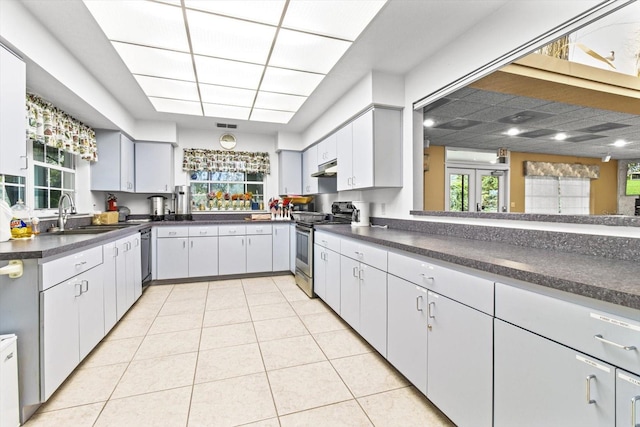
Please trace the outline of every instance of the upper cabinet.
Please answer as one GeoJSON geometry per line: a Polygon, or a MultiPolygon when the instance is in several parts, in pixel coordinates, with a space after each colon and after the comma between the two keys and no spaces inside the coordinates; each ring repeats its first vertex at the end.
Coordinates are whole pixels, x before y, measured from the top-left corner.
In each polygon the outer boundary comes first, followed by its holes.
{"type": "Polygon", "coordinates": [[[26,67],[23,61],[0,45],[0,174],[19,176],[26,176],[27,164],[27,152],[25,114],[26,92],[26,67]]]}
{"type": "Polygon", "coordinates": [[[297,151],[280,151],[278,154],[278,167],[279,171],[278,186],[278,193],[281,195],[285,195],[289,194],[293,195],[302,194],[302,153],[297,151]]]}
{"type": "Polygon", "coordinates": [[[318,171],[318,149],[319,145],[314,145],[305,150],[302,155],[302,194],[308,195],[322,193],[332,193],[336,191],[336,183],[334,178],[319,178],[311,177],[311,174],[318,171]]]}
{"type": "MultiPolygon", "coordinates": [[[[99,156],[99,161],[91,164],[91,190],[105,191],[134,192],[134,143],[122,133],[118,131],[104,130],[97,130],[96,134],[99,156]]],[[[150,173],[156,173],[159,168],[155,166],[147,172],[150,173]]]]}
{"type": "Polygon", "coordinates": [[[337,191],[361,189],[388,187],[402,187],[402,150],[401,111],[381,108],[375,108],[368,111],[336,132],[338,169],[337,174],[337,191]]]}
{"type": "Polygon", "coordinates": [[[136,193],[169,193],[173,191],[174,185],[174,149],[172,144],[166,143],[144,142],[135,142],[135,189],[136,193]]]}
{"type": "Polygon", "coordinates": [[[335,132],[323,140],[318,144],[318,152],[317,157],[318,165],[321,165],[337,159],[337,136],[335,132]]]}

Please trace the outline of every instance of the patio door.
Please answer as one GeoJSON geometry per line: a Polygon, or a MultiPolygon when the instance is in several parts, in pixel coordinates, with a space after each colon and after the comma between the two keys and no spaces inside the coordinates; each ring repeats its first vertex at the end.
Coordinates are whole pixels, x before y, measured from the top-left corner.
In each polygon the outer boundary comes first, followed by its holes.
{"type": "Polygon", "coordinates": [[[483,169],[461,168],[447,168],[446,208],[448,211],[469,212],[507,212],[506,199],[506,190],[505,181],[506,171],[499,171],[483,169]]]}

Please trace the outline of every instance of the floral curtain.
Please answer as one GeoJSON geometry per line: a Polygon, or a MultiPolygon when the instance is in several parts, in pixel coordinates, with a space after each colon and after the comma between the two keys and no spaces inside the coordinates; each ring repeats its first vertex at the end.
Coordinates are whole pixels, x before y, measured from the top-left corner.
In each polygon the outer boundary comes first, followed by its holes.
{"type": "Polygon", "coordinates": [[[533,161],[524,161],[524,176],[546,176],[559,177],[580,178],[599,179],[599,165],[570,164],[564,163],[537,162],[533,161]]]}
{"type": "Polygon", "coordinates": [[[183,170],[188,171],[206,171],[229,172],[262,173],[270,174],[270,167],[269,154],[265,152],[226,151],[220,150],[198,149],[184,149],[183,166],[183,170]]]}
{"type": "Polygon", "coordinates": [[[79,155],[83,160],[92,161],[97,161],[97,148],[95,131],[57,108],[48,102],[33,94],[27,94],[26,106],[27,116],[27,138],[47,146],[55,147],[70,153],[79,155]]]}

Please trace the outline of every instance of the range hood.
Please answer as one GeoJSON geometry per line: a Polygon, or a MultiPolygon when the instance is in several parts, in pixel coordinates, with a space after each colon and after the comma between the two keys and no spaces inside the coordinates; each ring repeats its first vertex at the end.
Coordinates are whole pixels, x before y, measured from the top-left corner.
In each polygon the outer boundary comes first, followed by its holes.
{"type": "Polygon", "coordinates": [[[324,177],[335,177],[337,173],[337,161],[333,159],[333,161],[320,165],[318,172],[312,173],[310,177],[317,177],[315,178],[324,177]]]}

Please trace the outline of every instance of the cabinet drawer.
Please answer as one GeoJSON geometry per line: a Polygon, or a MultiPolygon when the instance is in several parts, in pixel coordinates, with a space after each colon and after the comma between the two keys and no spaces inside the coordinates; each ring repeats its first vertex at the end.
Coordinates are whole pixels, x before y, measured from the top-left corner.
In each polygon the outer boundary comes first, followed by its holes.
{"type": "Polygon", "coordinates": [[[486,279],[434,264],[426,258],[412,257],[390,252],[388,256],[388,272],[394,275],[434,291],[447,297],[491,315],[494,313],[494,283],[486,279]]]}
{"type": "Polygon", "coordinates": [[[246,226],[246,234],[250,235],[257,234],[272,234],[272,225],[270,224],[251,224],[246,226]]]}
{"type": "Polygon", "coordinates": [[[640,375],[640,321],[630,319],[581,305],[576,303],[503,284],[496,283],[496,317],[615,365],[640,375]]]}
{"type": "Polygon", "coordinates": [[[386,272],[387,270],[387,251],[383,249],[364,243],[354,240],[341,238],[340,254],[377,268],[386,272]]]}
{"type": "Polygon", "coordinates": [[[188,233],[190,237],[195,237],[218,236],[218,226],[212,225],[205,226],[190,226],[188,229],[188,233]]]}
{"type": "Polygon", "coordinates": [[[103,251],[102,246],[92,248],[42,264],[41,268],[42,274],[42,289],[43,291],[59,283],[86,271],[102,263],[103,261],[103,251]]]}
{"type": "Polygon", "coordinates": [[[218,232],[220,236],[224,236],[245,235],[246,233],[246,227],[243,225],[222,225],[218,227],[218,232]]]}
{"type": "Polygon", "coordinates": [[[326,248],[330,249],[336,252],[340,252],[340,237],[336,235],[324,232],[316,231],[314,235],[314,243],[326,248]]]}
{"type": "Polygon", "coordinates": [[[157,238],[166,238],[185,237],[189,237],[189,227],[158,227],[157,238]]]}

